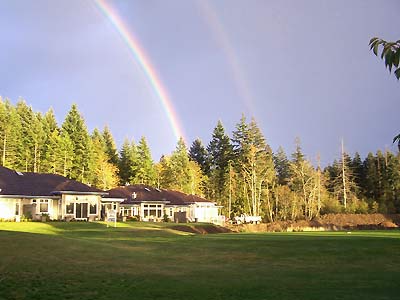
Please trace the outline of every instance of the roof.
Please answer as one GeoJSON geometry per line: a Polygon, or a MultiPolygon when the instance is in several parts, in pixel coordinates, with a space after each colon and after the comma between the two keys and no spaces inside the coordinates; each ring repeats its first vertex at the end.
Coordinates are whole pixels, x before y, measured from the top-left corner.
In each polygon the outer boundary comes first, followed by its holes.
{"type": "Polygon", "coordinates": [[[119,187],[112,189],[108,191],[109,197],[114,198],[125,198],[124,202],[121,204],[135,204],[143,202],[147,202],[166,201],[170,205],[186,205],[197,202],[213,202],[198,196],[182,193],[182,192],[164,189],[158,189],[150,186],[138,184],[139,185],[132,185],[119,187]]]}
{"type": "Polygon", "coordinates": [[[82,194],[106,194],[106,193],[98,189],[79,182],[74,180],[69,179],[60,175],[43,173],[19,172],[0,166],[0,196],[30,196],[34,197],[43,196],[52,196],[65,193],[67,194],[71,193],[82,194]]]}

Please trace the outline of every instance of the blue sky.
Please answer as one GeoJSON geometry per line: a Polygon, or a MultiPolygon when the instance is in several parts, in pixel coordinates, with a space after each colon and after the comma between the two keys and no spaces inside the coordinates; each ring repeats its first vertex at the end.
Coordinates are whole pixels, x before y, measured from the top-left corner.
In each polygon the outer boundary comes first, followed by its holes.
{"type": "MultiPolygon", "coordinates": [[[[387,147],[396,150],[390,141],[400,130],[398,119],[400,84],[384,67],[384,63],[369,51],[368,42],[371,37],[378,36],[388,40],[400,40],[399,1],[316,1],[218,0],[154,0],[108,2],[140,41],[168,92],[186,135],[188,145],[198,136],[207,144],[219,118],[230,133],[244,112],[248,118],[255,117],[271,147],[276,150],[281,144],[288,153],[293,151],[295,137],[300,137],[304,151],[312,161],[319,151],[323,164],[331,162],[339,156],[341,137],[350,154],[358,150],[362,155],[387,147]]],[[[0,95],[11,99],[15,103],[21,96],[36,110],[44,112],[52,106],[60,123],[72,104],[76,102],[90,130],[107,124],[111,129],[119,146],[125,137],[139,140],[142,135],[147,137],[156,162],[162,153],[169,154],[175,147],[176,141],[166,115],[148,81],[119,34],[91,0],[47,1],[0,0],[0,95]]]]}

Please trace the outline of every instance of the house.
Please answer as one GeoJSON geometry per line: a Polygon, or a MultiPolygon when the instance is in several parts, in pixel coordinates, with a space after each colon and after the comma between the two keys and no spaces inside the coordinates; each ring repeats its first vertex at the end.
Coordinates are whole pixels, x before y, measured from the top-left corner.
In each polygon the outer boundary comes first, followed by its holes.
{"type": "Polygon", "coordinates": [[[82,220],[89,221],[109,219],[110,216],[135,217],[144,221],[160,221],[166,218],[175,222],[184,222],[191,221],[221,223],[223,217],[218,215],[219,207],[216,203],[194,195],[189,195],[181,192],[155,188],[143,185],[135,185],[119,187],[106,192],[71,179],[59,175],[16,171],[0,166],[0,220],[13,220],[18,221],[23,217],[34,220],[50,219],[55,220],[82,220]]]}
{"type": "Polygon", "coordinates": [[[182,222],[191,221],[221,223],[223,217],[219,216],[218,212],[221,207],[216,205],[216,203],[195,195],[186,194],[181,192],[163,189],[154,188],[146,185],[130,185],[112,189],[107,192],[110,199],[124,199],[120,204],[120,215],[124,217],[136,217],[141,220],[146,221],[160,221],[166,218],[174,222],[182,222]]]}
{"type": "Polygon", "coordinates": [[[55,220],[99,220],[105,215],[104,211],[108,208],[118,209],[118,199],[103,202],[102,199],[107,193],[98,189],[68,178],[54,174],[48,174],[25,172],[19,172],[0,166],[0,220],[19,220],[23,216],[30,218],[34,220],[39,220],[43,217],[55,220]]]}

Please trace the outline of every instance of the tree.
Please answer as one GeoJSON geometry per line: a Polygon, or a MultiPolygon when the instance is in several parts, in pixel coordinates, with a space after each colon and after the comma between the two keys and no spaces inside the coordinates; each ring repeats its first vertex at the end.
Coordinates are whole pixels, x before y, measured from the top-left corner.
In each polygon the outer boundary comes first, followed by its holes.
{"type": "MultiPolygon", "coordinates": [[[[400,78],[400,69],[399,65],[400,57],[400,39],[395,42],[388,42],[384,40],[377,37],[373,37],[369,42],[370,48],[377,57],[378,55],[380,46],[382,46],[381,59],[385,59],[385,67],[389,69],[390,73],[394,66],[396,69],[394,73],[398,81],[400,78]]],[[[400,152],[400,134],[394,137],[393,142],[394,144],[397,140],[399,150],[400,152]]]]}
{"type": "Polygon", "coordinates": [[[90,167],[91,153],[91,140],[86,126],[83,118],[80,114],[76,105],[77,104],[73,104],[64,121],[62,125],[62,132],[67,133],[72,143],[73,147],[74,158],[72,167],[70,173],[70,178],[78,180],[82,182],[88,182],[87,178],[90,174],[89,172],[90,167]]]}
{"type": "Polygon", "coordinates": [[[202,142],[198,137],[192,144],[189,150],[189,155],[191,160],[196,162],[200,166],[203,173],[208,175],[210,171],[210,166],[209,162],[208,153],[204,146],[202,142]]]}
{"type": "Polygon", "coordinates": [[[156,173],[154,168],[154,164],[152,159],[150,149],[148,145],[145,137],[142,137],[139,142],[137,148],[137,152],[138,158],[132,166],[134,171],[130,181],[134,183],[138,183],[142,184],[153,185],[156,183],[156,173]]]}
{"type": "Polygon", "coordinates": [[[105,145],[106,154],[107,154],[109,162],[116,166],[118,165],[118,153],[116,145],[113,137],[111,132],[108,127],[109,126],[105,126],[102,135],[105,145]]]}
{"type": "Polygon", "coordinates": [[[12,105],[8,99],[2,100],[0,96],[0,138],[1,160],[1,164],[6,167],[14,169],[24,171],[20,163],[20,154],[23,150],[22,146],[21,133],[22,131],[20,118],[16,110],[12,105]]]}
{"type": "Polygon", "coordinates": [[[369,42],[370,48],[377,57],[379,54],[379,49],[382,45],[381,59],[385,59],[385,66],[391,72],[393,67],[396,67],[396,70],[393,72],[398,80],[400,79],[400,70],[399,66],[400,56],[400,39],[395,42],[388,42],[384,40],[377,37],[373,37],[369,42]]]}
{"type": "Polygon", "coordinates": [[[212,138],[207,147],[209,166],[209,186],[208,197],[212,198],[220,205],[224,206],[223,211],[227,208],[226,198],[229,198],[229,170],[233,156],[233,150],[229,136],[226,133],[223,125],[221,121],[218,121],[216,126],[213,131],[212,138]]]}
{"type": "Polygon", "coordinates": [[[116,166],[109,162],[108,156],[106,152],[106,148],[105,143],[103,137],[99,131],[95,129],[92,135],[92,146],[91,161],[92,165],[91,170],[94,176],[91,179],[92,184],[97,187],[101,189],[106,190],[115,187],[119,181],[117,176],[118,170],[116,166]]]}
{"type": "Polygon", "coordinates": [[[137,149],[134,141],[131,142],[127,139],[125,139],[121,148],[120,153],[119,164],[118,162],[119,170],[120,184],[123,185],[131,183],[131,178],[133,178],[135,173],[135,167],[137,166],[138,156],[137,149]]]}
{"type": "Polygon", "coordinates": [[[282,147],[279,147],[277,153],[273,155],[275,170],[276,168],[277,178],[278,184],[283,185],[287,185],[290,180],[290,163],[282,147]]]}
{"type": "Polygon", "coordinates": [[[275,169],[274,169],[272,152],[254,118],[248,125],[243,115],[240,121],[236,126],[236,130],[233,133],[233,144],[236,157],[236,167],[237,171],[241,176],[241,191],[239,196],[242,200],[242,209],[249,214],[258,216],[262,214],[262,204],[266,202],[266,207],[268,218],[273,222],[272,198],[272,191],[275,185],[275,169]]]}

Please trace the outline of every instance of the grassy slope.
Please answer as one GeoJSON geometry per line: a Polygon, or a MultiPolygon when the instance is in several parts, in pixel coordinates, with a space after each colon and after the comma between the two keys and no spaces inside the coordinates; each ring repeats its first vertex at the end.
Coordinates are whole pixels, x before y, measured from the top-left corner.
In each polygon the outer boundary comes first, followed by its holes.
{"type": "Polygon", "coordinates": [[[135,223],[129,224],[120,224],[118,228],[107,228],[100,223],[0,223],[0,299],[210,299],[390,299],[399,298],[400,254],[400,231],[337,233],[293,233],[190,235],[169,229],[168,225],[135,223]]]}

